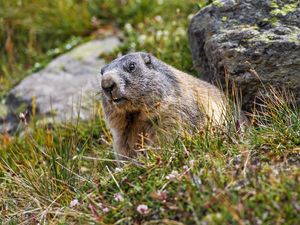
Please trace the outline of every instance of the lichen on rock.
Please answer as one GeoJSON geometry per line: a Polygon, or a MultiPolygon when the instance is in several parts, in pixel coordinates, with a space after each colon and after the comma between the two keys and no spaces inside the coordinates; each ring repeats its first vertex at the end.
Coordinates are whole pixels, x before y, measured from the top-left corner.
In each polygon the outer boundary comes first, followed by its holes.
{"type": "Polygon", "coordinates": [[[224,83],[225,75],[241,89],[243,94],[243,108],[247,110],[251,109],[254,99],[259,96],[263,86],[265,87],[269,85],[282,88],[287,88],[293,92],[296,98],[297,104],[300,104],[300,2],[297,0],[235,0],[222,0],[222,5],[212,4],[200,10],[194,17],[191,22],[189,30],[189,34],[194,66],[203,78],[212,82],[218,80],[224,83]]]}

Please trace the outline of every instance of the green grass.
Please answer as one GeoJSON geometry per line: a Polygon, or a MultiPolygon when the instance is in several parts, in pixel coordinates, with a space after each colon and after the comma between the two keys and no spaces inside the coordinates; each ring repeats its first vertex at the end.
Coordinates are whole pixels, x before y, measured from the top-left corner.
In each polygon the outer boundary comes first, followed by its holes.
{"type": "MultiPolygon", "coordinates": [[[[138,157],[145,166],[125,165],[121,170],[117,167],[112,150],[112,138],[103,119],[101,107],[97,110],[93,119],[87,122],[78,121],[50,126],[36,126],[30,123],[24,131],[13,136],[0,135],[0,224],[129,224],[280,224],[298,224],[300,207],[300,155],[300,112],[285,101],[288,97],[271,89],[264,99],[259,111],[253,113],[253,125],[242,133],[236,130],[234,121],[230,121],[230,129],[207,130],[191,135],[182,136],[171,142],[162,141],[158,149],[148,147],[147,156],[138,157]],[[145,214],[138,213],[137,207],[142,204],[147,205],[148,209],[145,214]],[[79,201],[72,208],[69,203],[79,201]]],[[[26,63],[30,61],[29,71],[36,62],[46,62],[57,54],[67,50],[66,46],[72,35],[74,45],[96,28],[90,25],[90,17],[95,16],[103,23],[114,23],[124,31],[124,44],[112,54],[104,56],[109,60],[120,53],[141,50],[149,51],[165,61],[184,71],[194,73],[186,33],[190,15],[198,10],[198,1],[138,1],[129,0],[127,5],[121,5],[123,1],[78,1],[71,9],[65,5],[59,10],[60,1],[34,1],[34,6],[25,1],[23,7],[0,0],[2,13],[6,13],[5,21],[1,20],[1,29],[7,25],[7,18],[11,18],[15,33],[14,42],[14,52],[10,57],[1,49],[3,81],[7,85],[3,95],[9,87],[27,74],[24,70],[26,63]],[[35,44],[32,56],[28,47],[30,28],[40,26],[36,34],[40,39],[35,44]],[[76,17],[70,13],[82,10],[76,17]],[[65,18],[64,24],[59,23],[59,18],[65,18]],[[22,8],[22,13],[12,14],[22,8]],[[40,22],[32,17],[42,18],[40,22]],[[44,10],[34,10],[33,6],[44,10]],[[12,65],[8,60],[13,57],[12,65]],[[31,18],[30,13],[36,12],[31,18]],[[26,22],[25,18],[32,21],[26,22]]],[[[1,32],[1,40],[7,39],[6,33],[1,32]]]]}

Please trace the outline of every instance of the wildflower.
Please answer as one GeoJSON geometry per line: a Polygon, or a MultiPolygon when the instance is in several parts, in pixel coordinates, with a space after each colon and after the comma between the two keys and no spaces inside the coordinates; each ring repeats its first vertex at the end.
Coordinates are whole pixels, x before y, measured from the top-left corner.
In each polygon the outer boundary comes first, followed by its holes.
{"type": "Polygon", "coordinates": [[[160,6],[161,5],[164,3],[164,0],[157,0],[157,2],[160,6]]]}
{"type": "Polygon", "coordinates": [[[70,203],[69,207],[70,206],[72,208],[78,205],[79,205],[79,203],[78,199],[73,199],[70,203]]]}
{"type": "Polygon", "coordinates": [[[157,191],[157,194],[160,200],[165,201],[167,198],[167,191],[157,191]]]}
{"type": "Polygon", "coordinates": [[[144,44],[146,39],[146,35],[140,35],[138,38],[138,40],[140,44],[144,44]]]}
{"type": "Polygon", "coordinates": [[[144,215],[148,213],[148,206],[143,204],[139,204],[141,205],[138,205],[137,210],[140,214],[144,215]]]}
{"type": "Polygon", "coordinates": [[[195,160],[190,160],[189,163],[190,166],[194,166],[194,164],[195,160]]]}
{"type": "Polygon", "coordinates": [[[127,32],[132,32],[133,28],[131,24],[130,23],[126,23],[124,27],[127,32]]]}
{"type": "Polygon", "coordinates": [[[117,172],[122,172],[124,170],[122,168],[117,167],[115,168],[115,172],[119,173],[117,172]]]}
{"type": "Polygon", "coordinates": [[[91,22],[93,26],[99,26],[100,24],[100,22],[98,18],[94,16],[91,18],[91,22]]]}
{"type": "Polygon", "coordinates": [[[114,199],[115,201],[120,202],[124,201],[124,199],[122,195],[123,194],[118,193],[114,195],[114,199]]]}
{"type": "Polygon", "coordinates": [[[164,33],[160,30],[158,30],[156,34],[156,38],[158,39],[162,39],[161,38],[163,34],[164,33]]]}
{"type": "Polygon", "coordinates": [[[106,213],[110,211],[109,208],[104,206],[104,204],[100,203],[99,202],[98,207],[105,213],[106,213]]]}
{"type": "Polygon", "coordinates": [[[189,169],[190,168],[186,165],[183,166],[184,171],[188,171],[189,169]]]}
{"type": "Polygon", "coordinates": [[[90,170],[86,167],[81,167],[80,170],[82,172],[88,172],[90,170]]]}
{"type": "Polygon", "coordinates": [[[134,50],[135,50],[136,46],[136,43],[132,42],[130,45],[131,49],[134,50]]]}
{"type": "Polygon", "coordinates": [[[167,37],[168,35],[169,37],[169,31],[165,30],[163,33],[163,35],[167,37]]]}
{"type": "Polygon", "coordinates": [[[176,180],[179,175],[178,171],[174,170],[170,173],[170,174],[166,176],[166,179],[171,180],[169,181],[173,181],[176,180]]]}
{"type": "Polygon", "coordinates": [[[163,20],[161,16],[159,15],[155,16],[154,18],[157,22],[161,22],[163,20]]]}
{"type": "Polygon", "coordinates": [[[191,19],[195,16],[193,14],[189,14],[188,17],[189,22],[191,20],[193,20],[191,19]]]}
{"type": "Polygon", "coordinates": [[[109,208],[105,207],[101,210],[105,213],[109,212],[109,208]]]}
{"type": "Polygon", "coordinates": [[[186,35],[186,33],[185,29],[181,28],[183,27],[178,27],[175,32],[177,34],[175,35],[182,36],[186,35]]]}

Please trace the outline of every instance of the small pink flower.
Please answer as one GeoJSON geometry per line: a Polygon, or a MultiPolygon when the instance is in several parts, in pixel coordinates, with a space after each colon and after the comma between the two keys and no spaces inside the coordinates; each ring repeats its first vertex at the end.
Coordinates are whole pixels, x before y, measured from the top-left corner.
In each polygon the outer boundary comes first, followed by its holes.
{"type": "Polygon", "coordinates": [[[109,212],[110,211],[108,207],[106,207],[103,203],[99,203],[97,204],[100,209],[105,213],[109,212]]]}
{"type": "Polygon", "coordinates": [[[80,204],[79,203],[78,199],[73,199],[70,203],[69,205],[71,208],[76,206],[80,204]]]}
{"type": "Polygon", "coordinates": [[[115,201],[120,202],[124,201],[124,199],[122,195],[123,194],[118,193],[114,195],[114,199],[115,201]]]}
{"type": "Polygon", "coordinates": [[[169,181],[173,181],[176,180],[179,175],[178,171],[173,170],[170,174],[166,176],[166,179],[171,180],[169,181]]]}
{"type": "Polygon", "coordinates": [[[189,167],[186,165],[184,165],[183,168],[185,172],[189,170],[189,167]]]}
{"type": "Polygon", "coordinates": [[[163,190],[165,191],[157,191],[157,195],[159,196],[160,200],[165,201],[167,198],[167,191],[163,190]]]}
{"type": "Polygon", "coordinates": [[[191,167],[194,166],[195,160],[190,160],[189,163],[191,167]]]}
{"type": "Polygon", "coordinates": [[[106,213],[110,211],[109,208],[106,207],[101,210],[105,213],[106,213]]]}
{"type": "Polygon", "coordinates": [[[148,213],[148,206],[143,204],[139,204],[141,205],[138,205],[137,210],[140,214],[144,215],[148,213]]]}

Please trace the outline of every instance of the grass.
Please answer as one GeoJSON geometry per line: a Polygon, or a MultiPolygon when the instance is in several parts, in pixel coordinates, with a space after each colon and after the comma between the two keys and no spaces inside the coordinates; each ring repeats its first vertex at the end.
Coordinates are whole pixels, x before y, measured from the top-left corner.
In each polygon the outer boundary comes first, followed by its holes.
{"type": "MultiPolygon", "coordinates": [[[[143,162],[145,166],[137,166],[128,164],[119,169],[114,159],[111,145],[112,138],[104,121],[100,105],[96,111],[94,118],[87,122],[78,121],[50,126],[36,126],[30,123],[24,131],[13,136],[5,134],[0,136],[0,224],[143,224],[298,224],[300,207],[300,155],[300,111],[286,102],[286,95],[271,89],[262,101],[263,103],[252,116],[254,125],[241,134],[236,129],[220,130],[209,130],[180,137],[173,141],[160,143],[159,149],[149,148],[146,156],[140,156],[139,160],[143,162]]],[[[35,1],[35,7],[45,7],[34,16],[41,18],[41,31],[36,33],[37,37],[49,37],[48,41],[37,41],[33,56],[28,53],[28,35],[32,24],[39,23],[34,19],[28,24],[24,19],[32,6],[26,0],[22,6],[5,3],[7,18],[12,18],[15,32],[14,51],[20,50],[19,54],[7,56],[1,48],[2,65],[2,79],[8,88],[27,74],[23,66],[30,61],[29,71],[36,62],[47,61],[55,55],[48,55],[49,51],[60,53],[69,49],[64,48],[72,34],[78,42],[96,28],[90,25],[90,17],[95,16],[101,24],[113,22],[124,31],[124,44],[111,55],[104,55],[109,60],[121,53],[139,50],[149,51],[165,61],[182,70],[195,74],[193,70],[186,31],[190,16],[197,11],[199,1],[128,1],[128,4],[116,7],[126,1],[102,1],[78,1],[71,9],[65,6],[59,11],[59,1],[54,1],[51,10],[48,1],[35,1]],[[79,15],[84,20],[71,25],[77,17],[70,15],[72,10],[80,9],[86,12],[79,15]],[[17,16],[11,12],[24,8],[23,19],[17,20],[17,16]],[[50,16],[55,12],[67,20],[65,25],[57,23],[59,16],[50,16]],[[50,13],[49,23],[44,26],[46,12],[50,13]],[[61,52],[55,51],[59,46],[63,46],[61,52]],[[13,57],[12,65],[8,60],[13,57]]],[[[233,120],[230,127],[236,127],[233,120]]]]}

